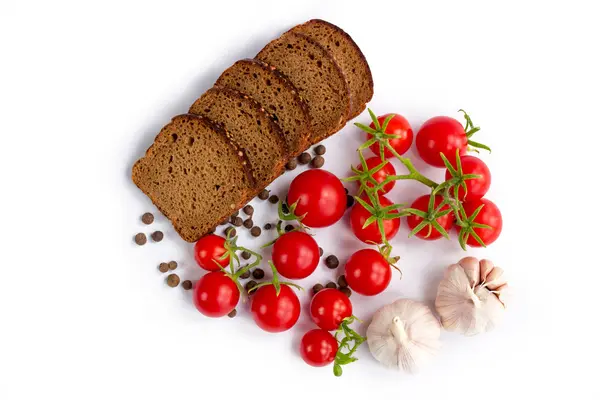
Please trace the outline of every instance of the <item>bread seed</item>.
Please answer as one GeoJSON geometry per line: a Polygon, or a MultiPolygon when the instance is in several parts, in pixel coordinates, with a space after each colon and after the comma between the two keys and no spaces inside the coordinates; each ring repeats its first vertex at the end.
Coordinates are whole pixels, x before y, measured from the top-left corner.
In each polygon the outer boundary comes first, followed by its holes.
{"type": "Polygon", "coordinates": [[[259,199],[264,200],[268,199],[269,197],[269,191],[268,191],[265,189],[263,189],[263,190],[259,192],[258,197],[259,199]]]}
{"type": "Polygon", "coordinates": [[[322,248],[320,246],[319,248],[319,256],[322,257],[324,252],[322,248]]]}
{"type": "Polygon", "coordinates": [[[253,206],[249,205],[246,205],[243,209],[244,213],[249,216],[253,215],[254,211],[254,210],[253,206]]]}
{"type": "Polygon", "coordinates": [[[172,287],[176,287],[179,285],[180,281],[180,279],[178,275],[176,274],[171,274],[167,276],[167,282],[168,286],[172,287]]]}
{"type": "Polygon", "coordinates": [[[139,233],[135,235],[134,240],[137,245],[141,246],[145,244],[146,244],[147,240],[146,235],[143,233],[139,233]]]}
{"type": "Polygon", "coordinates": [[[322,284],[318,283],[314,285],[312,289],[313,290],[313,294],[315,294],[317,293],[324,288],[322,284]]]}
{"type": "Polygon", "coordinates": [[[325,160],[322,156],[318,155],[314,157],[311,162],[311,166],[314,168],[320,168],[324,166],[325,160]]]}
{"type": "Polygon", "coordinates": [[[169,268],[168,264],[163,262],[164,263],[160,263],[158,268],[161,273],[166,273],[169,269],[169,268]]]}
{"type": "Polygon", "coordinates": [[[173,261],[170,261],[168,264],[168,266],[170,270],[174,270],[176,269],[178,265],[177,262],[173,261]]]}
{"type": "Polygon", "coordinates": [[[289,232],[293,230],[294,230],[294,226],[292,225],[286,225],[284,229],[285,229],[285,232],[289,232]]]}
{"type": "Polygon", "coordinates": [[[267,222],[264,226],[265,231],[266,230],[268,230],[272,229],[272,224],[268,223],[267,222]]]}
{"type": "Polygon", "coordinates": [[[236,228],[229,226],[231,227],[226,228],[224,232],[226,236],[229,236],[231,238],[235,237],[237,233],[235,229],[236,228]]]}
{"type": "Polygon", "coordinates": [[[299,163],[304,165],[309,163],[311,160],[311,155],[307,152],[305,152],[298,156],[298,161],[299,163]]]}
{"type": "Polygon", "coordinates": [[[338,258],[334,255],[330,255],[326,258],[325,262],[326,266],[331,269],[334,269],[338,267],[339,266],[339,262],[338,258]]]}
{"type": "Polygon", "coordinates": [[[229,313],[227,314],[229,318],[234,318],[237,314],[237,313],[236,309],[234,309],[229,313]]]}
{"type": "Polygon", "coordinates": [[[246,292],[248,292],[258,284],[256,281],[252,280],[251,280],[247,282],[244,287],[246,290],[246,292]]]}
{"type": "Polygon", "coordinates": [[[336,283],[329,281],[331,282],[329,282],[324,286],[327,288],[329,288],[336,289],[337,287],[336,283]]]}
{"type": "Polygon", "coordinates": [[[248,229],[252,228],[253,226],[253,220],[250,218],[247,219],[243,221],[243,226],[248,229]]]}
{"type": "Polygon", "coordinates": [[[151,234],[151,238],[152,238],[154,242],[159,242],[163,239],[164,235],[163,232],[159,231],[156,231],[151,234]]]}
{"type": "Polygon", "coordinates": [[[261,279],[264,278],[265,274],[263,270],[259,268],[256,268],[252,273],[253,278],[257,279],[261,279]]]}
{"type": "Polygon", "coordinates": [[[241,256],[244,260],[248,260],[251,256],[251,253],[247,251],[242,251],[241,256]]]}
{"type": "Polygon", "coordinates": [[[340,288],[344,288],[348,286],[347,282],[344,275],[342,275],[338,277],[337,282],[340,288]]]}
{"type": "Polygon", "coordinates": [[[242,218],[238,216],[239,217],[234,217],[231,222],[233,226],[239,227],[243,225],[243,220],[242,218]]]}
{"type": "Polygon", "coordinates": [[[348,195],[347,196],[347,208],[349,208],[353,206],[355,201],[355,200],[352,196],[348,195]]]}
{"type": "Polygon", "coordinates": [[[193,284],[192,283],[190,280],[185,280],[182,284],[182,286],[184,290],[188,290],[192,289],[193,284]]]}
{"type": "Polygon", "coordinates": [[[294,170],[297,166],[297,160],[295,159],[290,159],[286,165],[285,166],[286,169],[292,171],[290,170],[294,170]]]}
{"type": "Polygon", "coordinates": [[[154,215],[148,212],[146,213],[144,213],[141,218],[142,222],[147,225],[152,224],[154,220],[154,215]]]}
{"type": "Polygon", "coordinates": [[[352,292],[349,287],[345,287],[338,289],[348,297],[350,297],[352,293],[352,292]]]}
{"type": "Polygon", "coordinates": [[[277,195],[271,195],[269,198],[269,202],[273,204],[277,204],[279,201],[279,199],[277,195]]]}
{"type": "Polygon", "coordinates": [[[250,232],[253,237],[257,237],[260,236],[261,232],[261,231],[260,227],[256,226],[252,227],[254,228],[251,228],[250,232]]]}
{"type": "Polygon", "coordinates": [[[321,156],[325,154],[326,150],[325,146],[323,145],[319,145],[314,148],[314,150],[315,154],[321,156]]]}

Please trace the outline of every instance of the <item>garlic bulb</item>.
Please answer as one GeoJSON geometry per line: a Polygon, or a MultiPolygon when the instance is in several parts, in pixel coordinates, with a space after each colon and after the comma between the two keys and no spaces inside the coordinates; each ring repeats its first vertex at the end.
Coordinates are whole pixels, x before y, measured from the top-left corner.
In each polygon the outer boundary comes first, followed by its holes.
{"type": "Polygon", "coordinates": [[[439,340],[441,329],[439,322],[428,307],[422,303],[407,299],[401,299],[379,309],[375,314],[367,330],[367,340],[371,353],[376,359],[387,367],[400,369],[412,373],[416,372],[418,368],[436,353],[440,346],[439,340]]]}
{"type": "Polygon", "coordinates": [[[436,309],[441,318],[442,325],[446,330],[459,332],[465,335],[473,335],[493,329],[500,321],[504,314],[507,285],[503,277],[503,269],[494,266],[492,262],[488,260],[479,261],[473,257],[465,257],[456,264],[451,265],[447,270],[444,277],[439,286],[435,303],[436,309]]]}

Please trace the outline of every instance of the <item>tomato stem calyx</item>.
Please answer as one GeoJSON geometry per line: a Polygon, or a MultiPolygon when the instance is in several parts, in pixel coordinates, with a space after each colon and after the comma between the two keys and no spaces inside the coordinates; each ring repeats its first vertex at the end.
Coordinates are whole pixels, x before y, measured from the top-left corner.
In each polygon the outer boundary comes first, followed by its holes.
{"type": "Polygon", "coordinates": [[[333,368],[334,375],[337,377],[341,376],[343,372],[342,366],[349,364],[358,360],[354,355],[358,348],[367,338],[354,331],[349,325],[354,321],[363,322],[352,314],[352,316],[345,318],[341,323],[334,335],[335,338],[338,342],[338,350],[335,357],[333,368]],[[344,335],[344,337],[339,340],[338,335],[344,335]],[[344,350],[348,350],[345,353],[344,350]]]}
{"type": "Polygon", "coordinates": [[[478,152],[477,148],[478,149],[483,149],[489,151],[491,154],[491,150],[488,146],[481,143],[470,140],[473,135],[480,130],[480,127],[475,127],[469,115],[462,108],[457,112],[462,112],[466,121],[464,129],[465,130],[465,134],[468,140],[467,143],[472,147],[474,151],[478,152]]]}
{"type": "Polygon", "coordinates": [[[379,143],[379,155],[382,161],[385,160],[385,149],[387,149],[396,156],[400,156],[398,154],[389,143],[389,139],[398,139],[399,135],[385,133],[389,123],[396,114],[391,114],[387,116],[382,125],[379,122],[376,116],[371,109],[368,109],[374,128],[358,123],[354,123],[357,127],[371,135],[372,137],[360,146],[358,150],[362,150],[376,143],[379,143]]]}

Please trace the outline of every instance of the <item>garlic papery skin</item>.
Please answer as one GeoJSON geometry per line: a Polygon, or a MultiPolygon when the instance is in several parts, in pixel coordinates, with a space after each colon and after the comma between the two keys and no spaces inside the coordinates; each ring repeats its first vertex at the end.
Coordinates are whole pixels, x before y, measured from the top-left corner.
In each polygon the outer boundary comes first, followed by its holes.
{"type": "Polygon", "coordinates": [[[366,333],[368,346],[373,356],[386,367],[393,368],[412,373],[417,372],[420,367],[429,361],[437,352],[441,345],[440,340],[441,328],[439,322],[428,306],[422,303],[408,299],[400,299],[379,309],[374,315],[366,333]]]}
{"type": "Polygon", "coordinates": [[[494,266],[492,262],[488,260],[479,261],[473,257],[467,257],[462,259],[456,264],[451,265],[446,271],[445,275],[439,286],[435,304],[436,309],[441,319],[442,326],[447,330],[461,333],[470,336],[491,330],[502,320],[505,309],[505,304],[504,300],[508,287],[504,278],[502,269],[494,266]]]}

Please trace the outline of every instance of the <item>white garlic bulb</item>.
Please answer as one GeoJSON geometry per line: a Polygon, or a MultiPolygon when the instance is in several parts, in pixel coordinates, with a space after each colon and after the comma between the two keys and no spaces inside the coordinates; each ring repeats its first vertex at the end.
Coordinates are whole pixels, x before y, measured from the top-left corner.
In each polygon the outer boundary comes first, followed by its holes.
{"type": "Polygon", "coordinates": [[[375,314],[367,330],[367,340],[371,353],[376,359],[387,367],[394,368],[413,373],[438,351],[440,344],[439,338],[441,333],[441,328],[439,322],[428,306],[422,303],[408,299],[400,299],[379,309],[375,314]]]}
{"type": "Polygon", "coordinates": [[[508,287],[503,277],[503,269],[494,266],[492,262],[488,260],[479,261],[473,257],[465,257],[456,264],[451,265],[446,271],[445,275],[439,286],[435,303],[436,309],[441,318],[442,325],[446,330],[459,332],[465,335],[474,335],[491,330],[499,323],[503,316],[505,308],[505,299],[508,287]]]}

